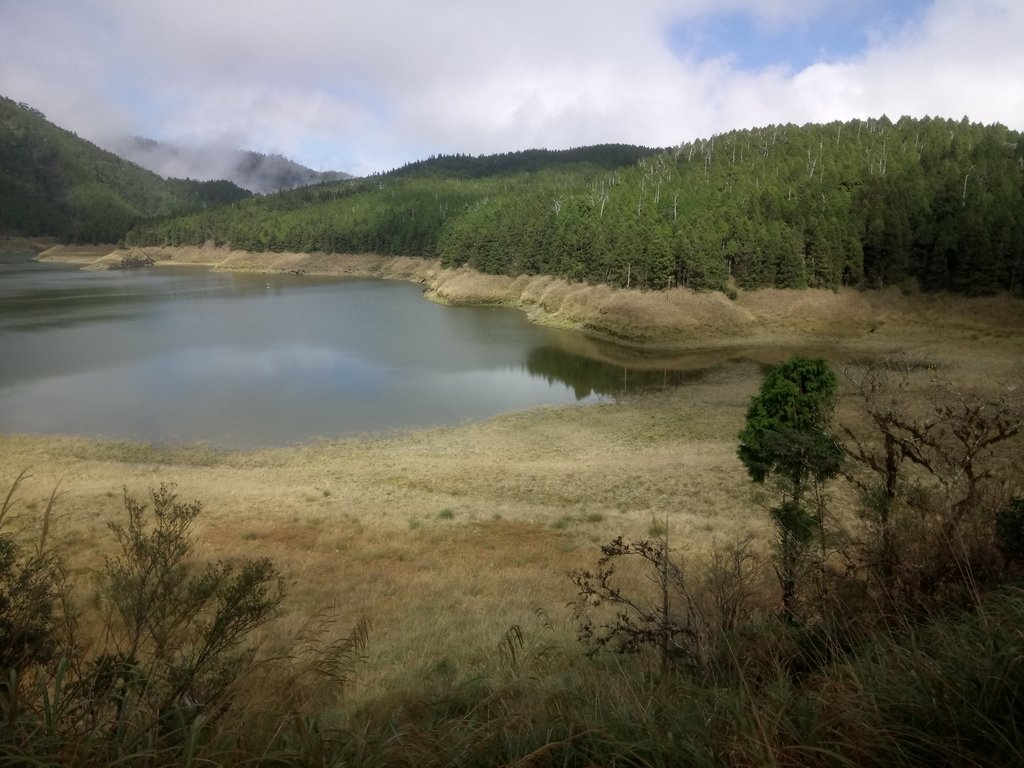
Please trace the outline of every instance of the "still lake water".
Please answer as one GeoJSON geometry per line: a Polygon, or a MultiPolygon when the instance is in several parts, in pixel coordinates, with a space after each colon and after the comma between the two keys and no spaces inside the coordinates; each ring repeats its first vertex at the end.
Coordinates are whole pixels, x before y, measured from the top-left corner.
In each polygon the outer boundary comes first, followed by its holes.
{"type": "Polygon", "coordinates": [[[590,403],[615,395],[622,383],[671,383],[671,371],[635,372],[575,354],[579,336],[530,324],[522,313],[509,309],[440,306],[422,299],[420,286],[397,282],[211,272],[203,268],[173,267],[117,272],[87,272],[70,265],[34,262],[29,254],[0,254],[0,432],[57,433],[164,443],[199,441],[222,447],[282,445],[308,439],[480,420],[499,413],[546,404],[590,403]]]}

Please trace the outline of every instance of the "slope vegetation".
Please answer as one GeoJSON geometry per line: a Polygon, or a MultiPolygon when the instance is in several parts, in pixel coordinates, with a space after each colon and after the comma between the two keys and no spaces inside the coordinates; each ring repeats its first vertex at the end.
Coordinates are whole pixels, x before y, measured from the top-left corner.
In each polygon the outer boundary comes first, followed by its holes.
{"type": "Polygon", "coordinates": [[[126,239],[132,245],[197,245],[209,241],[244,250],[403,255],[439,258],[446,267],[466,265],[488,274],[543,275],[615,286],[662,289],[678,286],[727,291],[734,289],[909,285],[976,295],[1006,290],[1020,293],[1024,268],[1024,162],[1019,134],[1000,125],[984,126],[963,120],[883,119],[801,126],[781,125],[732,132],[662,151],[614,145],[561,152],[532,151],[480,158],[440,157],[367,179],[318,186],[253,200],[232,207],[140,225],[126,239]]]}
{"type": "Polygon", "coordinates": [[[168,180],[118,157],[47,121],[41,112],[0,96],[0,233],[34,236],[53,236],[69,242],[116,242],[138,221],[158,216],[177,215],[243,199],[250,193],[228,182],[201,182],[174,179],[168,180]]]}

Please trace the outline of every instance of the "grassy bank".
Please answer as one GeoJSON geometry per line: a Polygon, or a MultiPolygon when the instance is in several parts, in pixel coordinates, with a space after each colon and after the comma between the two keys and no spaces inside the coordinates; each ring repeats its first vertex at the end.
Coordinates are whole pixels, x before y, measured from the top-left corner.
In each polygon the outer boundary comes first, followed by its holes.
{"type": "MultiPolygon", "coordinates": [[[[218,269],[271,271],[280,270],[425,281],[435,293],[459,302],[525,303],[550,320],[568,304],[601,314],[606,301],[649,314],[675,301],[687,314],[650,333],[652,338],[673,329],[678,344],[745,346],[750,356],[716,356],[721,362],[696,382],[674,391],[626,397],[611,405],[543,409],[506,415],[478,424],[258,451],[213,451],[200,446],[167,448],[66,438],[5,435],[0,438],[0,465],[9,476],[29,466],[34,476],[24,491],[40,500],[59,479],[67,494],[61,504],[63,535],[85,567],[96,563],[109,520],[120,512],[121,485],[137,496],[166,480],[208,508],[200,523],[203,546],[210,557],[234,556],[259,549],[293,576],[294,610],[304,613],[324,604],[348,617],[373,613],[376,629],[373,671],[364,677],[370,689],[420,678],[441,656],[470,671],[482,662],[509,623],[528,622],[536,609],[565,618],[566,574],[613,536],[643,537],[657,521],[666,521],[687,551],[700,557],[716,542],[731,542],[751,533],[763,539],[770,527],[736,456],[736,436],[764,365],[785,358],[788,347],[758,346],[782,342],[807,345],[846,361],[899,352],[929,363],[968,387],[1020,379],[1024,348],[1024,324],[1018,304],[1006,298],[904,297],[889,293],[770,291],[742,294],[737,301],[683,290],[657,294],[564,284],[549,278],[504,278],[441,269],[434,263],[406,258],[243,253],[211,248],[144,251],[158,263],[205,264],[218,269]],[[690,337],[680,331],[704,316],[709,321],[690,337]],[[459,630],[467,614],[475,616],[472,634],[459,630]],[[406,631],[429,638],[410,647],[406,631]]],[[[704,366],[708,352],[667,353],[677,365],[704,366]]],[[[54,248],[42,258],[88,258],[79,249],[54,248]]],[[[125,255],[116,251],[100,260],[111,263],[125,255]]]]}
{"type": "MultiPolygon", "coordinates": [[[[21,525],[30,534],[58,480],[62,489],[50,535],[66,558],[83,613],[84,637],[95,637],[100,627],[91,576],[115,547],[106,523],[124,518],[122,488],[140,499],[162,482],[174,482],[182,498],[202,500],[197,553],[201,559],[270,556],[288,580],[284,613],[260,632],[265,647],[282,648],[310,616],[328,614],[342,636],[363,616],[371,621],[369,644],[343,699],[315,700],[321,724],[340,727],[337,753],[353,765],[517,764],[588,765],[614,761],[628,765],[957,765],[986,754],[995,765],[1023,756],[1017,689],[1022,649],[1019,626],[1024,600],[1014,592],[966,620],[955,617],[919,628],[898,622],[863,642],[867,650],[846,662],[828,655],[868,628],[823,622],[792,632],[771,619],[779,598],[768,558],[773,531],[765,506],[736,456],[737,437],[766,363],[788,351],[764,346],[761,357],[729,356],[686,387],[587,407],[545,408],[497,417],[483,423],[252,451],[216,451],[200,445],[161,447],[60,437],[0,435],[0,485],[28,466],[33,474],[19,489],[21,525]],[[657,536],[666,528],[678,559],[696,567],[716,548],[749,537],[767,575],[753,590],[760,619],[721,642],[704,678],[652,679],[649,666],[619,657],[584,659],[571,618],[571,569],[592,567],[603,543],[657,536]]],[[[927,405],[937,378],[968,389],[1011,383],[1024,377],[1024,321],[1010,300],[864,294],[769,291],[727,298],[678,292],[664,296],[556,283],[545,278],[510,280],[442,270],[428,262],[351,257],[348,274],[419,280],[462,301],[509,303],[554,315],[571,301],[579,313],[620,301],[617,323],[676,301],[689,313],[645,337],[696,328],[675,345],[754,347],[770,342],[812,345],[848,362],[901,353],[914,363],[905,397],[927,405]],[[735,326],[711,310],[718,302],[747,318],[735,326]],[[695,322],[706,309],[710,328],[695,322]]],[[[320,271],[288,255],[236,254],[217,263],[208,249],[176,252],[175,260],[234,269],[320,271]]],[[[829,509],[849,532],[859,530],[860,496],[839,479],[828,487],[829,509]]],[[[838,415],[849,424],[859,419],[846,383],[838,415]]],[[[648,574],[626,572],[627,588],[649,587],[648,574]]],[[[315,762],[299,743],[293,762],[315,762]]],[[[248,731],[284,729],[283,721],[253,726],[248,731]]],[[[699,363],[704,352],[670,354],[699,363]]]]}
{"type": "MultiPolygon", "coordinates": [[[[734,542],[749,534],[764,543],[771,527],[736,455],[736,437],[762,372],[758,362],[737,360],[717,366],[694,383],[672,391],[623,397],[619,402],[585,407],[545,408],[501,416],[483,423],[253,451],[215,451],[202,446],[160,447],[63,437],[0,435],[1,483],[26,467],[33,473],[21,493],[36,510],[58,480],[64,492],[57,531],[80,573],[98,564],[108,538],[106,523],[121,514],[121,486],[140,498],[162,482],[174,482],[183,496],[202,500],[206,509],[200,522],[201,549],[209,557],[234,557],[256,551],[274,559],[290,577],[295,617],[327,607],[345,617],[373,616],[374,654],[359,684],[372,691],[419,682],[441,659],[467,675],[480,670],[509,624],[531,625],[538,610],[557,619],[558,642],[569,642],[567,571],[593,558],[598,546],[614,537],[643,538],[667,522],[675,546],[698,560],[716,543],[734,542]]],[[[969,386],[1020,377],[1020,357],[1005,356],[1005,338],[961,348],[947,340],[932,343],[929,360],[945,375],[969,386]]],[[[851,509],[856,497],[850,489],[838,485],[831,492],[836,510],[851,509]]],[[[872,352],[851,347],[845,353],[852,358],[872,352]]],[[[931,372],[919,374],[923,397],[931,372]]]]}
{"type": "Polygon", "coordinates": [[[521,308],[535,322],[578,330],[588,335],[630,346],[674,351],[712,346],[762,344],[852,344],[873,350],[933,342],[938,326],[961,339],[1014,336],[1024,327],[1024,302],[1005,296],[970,298],[941,294],[908,294],[895,288],[879,291],[778,290],[740,291],[734,300],[718,292],[701,293],[683,289],[664,291],[641,291],[570,282],[546,276],[509,277],[483,274],[467,268],[445,269],[436,261],[406,257],[334,254],[255,253],[215,247],[141,248],[127,250],[85,249],[57,246],[42,252],[40,259],[69,260],[99,269],[119,267],[126,259],[149,260],[158,265],[191,264],[232,271],[275,272],[407,280],[425,285],[427,297],[447,305],[492,304],[521,308]]]}
{"type": "Polygon", "coordinates": [[[530,624],[537,608],[564,620],[567,597],[564,573],[592,556],[598,544],[616,535],[645,536],[655,520],[666,520],[694,552],[704,551],[713,540],[729,540],[766,526],[744,482],[735,482],[742,470],[735,456],[735,435],[741,426],[745,403],[756,383],[756,365],[739,363],[686,390],[628,399],[619,404],[538,410],[499,417],[483,424],[252,452],[213,452],[198,446],[162,449],[143,445],[100,443],[80,439],[6,435],[0,438],[0,464],[7,475],[29,466],[33,475],[21,494],[36,505],[58,479],[66,493],[60,504],[59,532],[81,569],[95,565],[107,539],[106,522],[120,514],[121,485],[140,496],[163,481],[175,482],[184,497],[201,499],[207,509],[200,522],[201,549],[210,557],[238,556],[256,550],[274,559],[292,578],[293,610],[307,614],[324,605],[346,616],[372,615],[375,629],[373,669],[362,679],[372,688],[418,679],[443,657],[468,674],[487,657],[510,623],[530,624]]]}

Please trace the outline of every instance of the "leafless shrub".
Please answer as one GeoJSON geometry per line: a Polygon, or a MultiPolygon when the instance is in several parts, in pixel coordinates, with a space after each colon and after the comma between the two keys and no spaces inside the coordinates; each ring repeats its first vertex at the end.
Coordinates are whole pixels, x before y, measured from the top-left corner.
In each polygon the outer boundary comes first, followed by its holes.
{"type": "Polygon", "coordinates": [[[663,675],[672,668],[681,667],[697,672],[707,669],[710,661],[721,649],[715,646],[719,638],[753,619],[763,601],[765,585],[763,564],[754,552],[753,539],[749,537],[729,546],[714,549],[709,560],[688,574],[669,549],[667,526],[662,526],[657,538],[626,543],[620,536],[600,548],[602,553],[594,569],[576,569],[569,574],[577,589],[577,597],[573,604],[579,640],[588,646],[589,656],[605,649],[622,654],[635,654],[647,650],[655,651],[663,675]],[[615,568],[627,558],[640,566],[642,578],[651,586],[645,588],[636,581],[622,578],[615,568]]]}
{"type": "Polygon", "coordinates": [[[892,362],[869,364],[847,374],[862,419],[860,424],[843,423],[844,449],[851,460],[845,476],[862,491],[865,534],[862,544],[866,564],[885,594],[909,593],[934,594],[951,581],[970,583],[984,576],[994,552],[994,510],[1004,503],[1010,488],[1022,480],[1012,445],[1024,426],[1024,404],[1016,386],[1002,386],[986,392],[962,390],[942,381],[931,380],[925,398],[912,396],[911,378],[922,371],[920,364],[892,362]]]}

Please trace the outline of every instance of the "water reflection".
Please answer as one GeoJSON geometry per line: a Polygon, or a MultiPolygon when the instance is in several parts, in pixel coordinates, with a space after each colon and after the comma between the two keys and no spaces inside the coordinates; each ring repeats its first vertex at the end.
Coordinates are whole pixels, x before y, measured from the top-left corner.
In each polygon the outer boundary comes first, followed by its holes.
{"type": "Polygon", "coordinates": [[[529,374],[524,363],[532,347],[560,344],[565,334],[538,328],[514,310],[442,307],[422,300],[420,286],[374,280],[319,279],[307,276],[218,273],[202,268],[175,267],[118,272],[85,272],[72,265],[39,264],[24,255],[0,257],[0,343],[6,364],[0,367],[0,430],[84,435],[166,442],[201,440],[224,446],[283,444],[317,436],[336,437],[356,433],[478,420],[505,411],[579,401],[569,386],[529,374]]]}
{"type": "Polygon", "coordinates": [[[169,280],[142,273],[85,273],[83,278],[74,273],[51,270],[45,273],[48,285],[39,285],[39,275],[33,275],[34,280],[23,280],[24,275],[5,273],[0,295],[0,318],[21,330],[41,329],[79,324],[133,319],[150,312],[154,303],[217,298],[240,298],[264,292],[256,283],[244,281],[216,281],[189,279],[183,274],[180,279],[169,280]]]}
{"type": "Polygon", "coordinates": [[[162,442],[201,440],[224,446],[287,444],[316,436],[337,437],[355,433],[457,423],[544,404],[590,403],[643,388],[676,386],[696,381],[730,360],[732,353],[700,352],[660,361],[562,330],[537,327],[516,310],[486,307],[446,308],[423,300],[418,285],[372,280],[344,280],[304,276],[219,273],[198,267],[175,267],[117,272],[84,272],[74,266],[36,263],[26,254],[0,257],[0,431],[67,433],[162,442]]]}
{"type": "Polygon", "coordinates": [[[582,400],[593,395],[616,396],[630,392],[662,389],[700,381],[712,371],[724,363],[700,368],[640,367],[597,360],[570,353],[554,347],[539,347],[530,351],[526,363],[526,368],[532,375],[542,377],[551,382],[562,382],[573,390],[577,399],[582,400]]]}

